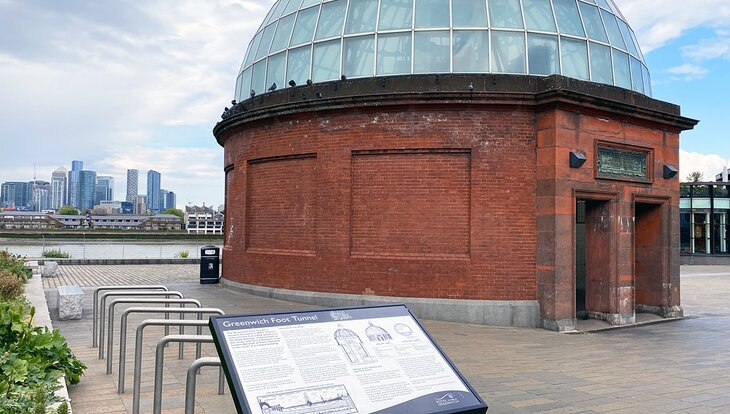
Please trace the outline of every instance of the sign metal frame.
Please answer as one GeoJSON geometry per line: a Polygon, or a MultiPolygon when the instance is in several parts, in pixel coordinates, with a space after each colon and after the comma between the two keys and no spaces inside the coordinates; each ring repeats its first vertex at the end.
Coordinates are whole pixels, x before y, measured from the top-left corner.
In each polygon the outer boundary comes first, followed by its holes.
{"type": "MultiPolygon", "coordinates": [[[[244,388],[239,379],[233,355],[229,348],[224,331],[234,329],[230,327],[235,319],[252,318],[275,318],[279,320],[289,317],[296,316],[295,320],[306,315],[327,313],[334,315],[342,314],[346,315],[350,311],[358,312],[371,310],[385,312],[389,311],[404,312],[397,316],[409,317],[412,321],[422,332],[428,342],[441,357],[451,371],[461,382],[467,390],[464,394],[468,394],[471,405],[456,408],[446,404],[441,408],[423,414],[483,414],[487,412],[488,407],[486,403],[473,388],[420,322],[405,304],[391,304],[360,307],[331,308],[256,314],[212,316],[209,321],[210,330],[237,410],[238,414],[252,414],[253,412],[248,402],[244,388]],[[223,325],[228,320],[229,326],[223,325]]],[[[372,412],[357,412],[361,414],[380,414],[403,413],[402,409],[388,408],[372,412]]],[[[306,320],[301,323],[290,323],[287,325],[294,325],[316,323],[306,320]]],[[[377,316],[360,319],[377,320],[377,316]]],[[[249,325],[240,329],[253,329],[249,325]]]]}

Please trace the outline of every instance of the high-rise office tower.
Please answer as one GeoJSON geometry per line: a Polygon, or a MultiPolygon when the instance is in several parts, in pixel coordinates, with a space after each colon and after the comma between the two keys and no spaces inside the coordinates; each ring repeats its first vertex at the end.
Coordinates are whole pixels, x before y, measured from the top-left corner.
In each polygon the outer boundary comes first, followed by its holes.
{"type": "Polygon", "coordinates": [[[78,209],[80,208],[80,174],[83,169],[83,161],[74,160],[72,163],[72,168],[68,175],[68,183],[67,204],[72,206],[78,209]]]}
{"type": "Polygon", "coordinates": [[[32,182],[4,182],[0,187],[0,207],[15,208],[19,210],[29,210],[32,204],[33,190],[33,186],[32,182]]]}
{"type": "Polygon", "coordinates": [[[127,182],[126,201],[131,203],[135,203],[138,195],[138,169],[127,169],[127,182]]]}
{"type": "Polygon", "coordinates": [[[110,176],[97,176],[97,179],[95,191],[95,197],[94,204],[95,206],[101,203],[101,201],[113,201],[113,196],[114,178],[110,176]]]}
{"type": "Polygon", "coordinates": [[[147,174],[147,207],[150,212],[157,214],[161,213],[160,206],[160,195],[161,175],[158,171],[150,170],[147,174]]]}
{"type": "Polygon", "coordinates": [[[160,211],[164,211],[171,208],[176,208],[176,197],[174,192],[164,189],[160,189],[160,211]]]}
{"type": "Polygon", "coordinates": [[[78,209],[82,212],[94,208],[94,198],[96,186],[96,171],[83,170],[79,172],[79,188],[78,209]]]}
{"type": "Polygon", "coordinates": [[[67,186],[68,180],[67,175],[67,171],[64,167],[60,167],[52,173],[51,182],[51,196],[50,209],[57,210],[67,204],[67,186]]]}
{"type": "Polygon", "coordinates": [[[50,209],[51,199],[51,183],[44,181],[31,181],[32,191],[32,211],[42,211],[50,209]]]}

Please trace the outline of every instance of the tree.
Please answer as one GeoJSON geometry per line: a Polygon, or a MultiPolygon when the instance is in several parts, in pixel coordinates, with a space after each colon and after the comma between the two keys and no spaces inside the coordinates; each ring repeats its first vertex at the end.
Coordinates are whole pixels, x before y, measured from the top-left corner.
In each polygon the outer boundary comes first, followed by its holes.
{"type": "Polygon", "coordinates": [[[67,205],[62,207],[57,211],[57,214],[62,215],[78,215],[80,214],[78,210],[71,206],[67,205]]]}
{"type": "Polygon", "coordinates": [[[703,181],[704,177],[704,175],[702,172],[698,171],[694,170],[696,171],[693,171],[687,175],[686,180],[688,182],[699,182],[703,181]]]}
{"type": "Polygon", "coordinates": [[[163,214],[170,214],[175,215],[181,218],[181,220],[184,220],[184,215],[183,211],[180,210],[175,208],[169,208],[164,211],[163,210],[163,214]]]}

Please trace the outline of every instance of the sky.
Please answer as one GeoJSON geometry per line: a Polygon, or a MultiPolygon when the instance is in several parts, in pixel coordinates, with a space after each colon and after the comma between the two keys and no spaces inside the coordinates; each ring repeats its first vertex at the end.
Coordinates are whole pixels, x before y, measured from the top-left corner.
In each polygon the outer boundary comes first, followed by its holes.
{"type": "MultiPolygon", "coordinates": [[[[219,207],[224,199],[223,151],[210,132],[233,97],[236,77],[248,43],[274,0],[0,0],[0,182],[39,179],[50,181],[51,172],[60,166],[70,169],[72,160],[84,160],[84,167],[115,178],[115,199],[123,199],[126,191],[126,169],[133,168],[140,170],[139,193],[146,192],[146,171],[155,170],[162,174],[161,187],[177,193],[178,209],[189,204],[219,207]]],[[[699,170],[708,181],[730,163],[730,146],[724,121],[730,114],[730,29],[730,2],[726,0],[615,0],[637,35],[653,78],[653,97],[681,105],[684,116],[701,120],[695,130],[682,133],[680,147],[680,177],[699,170]]]]}

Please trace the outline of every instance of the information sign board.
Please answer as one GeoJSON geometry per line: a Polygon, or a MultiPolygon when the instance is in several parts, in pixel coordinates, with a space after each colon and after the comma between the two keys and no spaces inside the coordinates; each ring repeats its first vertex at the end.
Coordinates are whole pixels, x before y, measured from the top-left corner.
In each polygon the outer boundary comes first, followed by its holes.
{"type": "Polygon", "coordinates": [[[210,318],[210,327],[238,412],[242,414],[431,414],[484,414],[488,406],[470,386],[405,305],[380,306],[238,316],[215,316],[210,318]]]}

